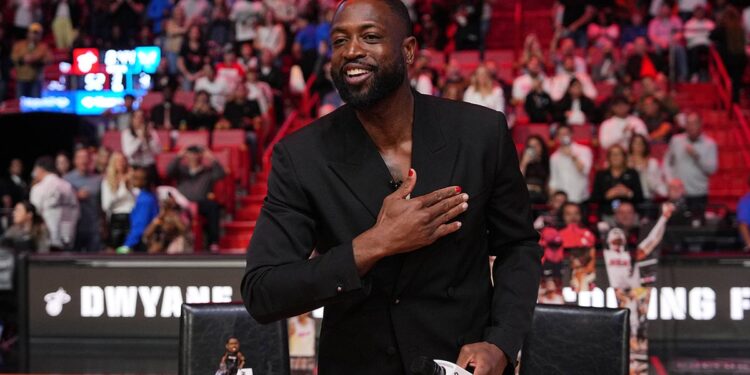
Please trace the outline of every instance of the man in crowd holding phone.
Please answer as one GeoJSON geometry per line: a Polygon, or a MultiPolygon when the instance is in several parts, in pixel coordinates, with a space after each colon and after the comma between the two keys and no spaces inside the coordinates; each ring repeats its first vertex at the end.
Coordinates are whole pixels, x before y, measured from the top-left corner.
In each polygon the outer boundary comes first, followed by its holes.
{"type": "Polygon", "coordinates": [[[591,150],[587,147],[573,142],[571,129],[567,125],[562,125],[558,127],[555,138],[559,146],[558,150],[553,153],[550,158],[550,172],[549,191],[564,191],[568,197],[568,201],[575,203],[580,203],[589,198],[589,181],[588,177],[592,166],[593,159],[591,150]]]}

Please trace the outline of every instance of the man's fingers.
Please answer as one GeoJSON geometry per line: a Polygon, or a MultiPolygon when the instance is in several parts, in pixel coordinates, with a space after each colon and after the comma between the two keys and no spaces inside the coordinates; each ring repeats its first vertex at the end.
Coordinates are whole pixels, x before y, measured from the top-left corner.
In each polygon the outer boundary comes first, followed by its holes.
{"type": "Polygon", "coordinates": [[[451,186],[434,191],[433,192],[420,197],[419,199],[422,200],[424,207],[430,207],[447,198],[460,194],[462,188],[458,186],[451,186]]]}
{"type": "MultiPolygon", "coordinates": [[[[463,346],[460,351],[459,354],[457,361],[456,359],[456,364],[460,367],[465,369],[468,365],[472,359],[473,355],[472,351],[466,346],[463,346]]],[[[441,227],[445,226],[446,225],[442,225],[441,227]]],[[[455,223],[450,223],[453,224],[455,223]]]]}
{"type": "MultiPolygon", "coordinates": [[[[468,194],[460,194],[444,199],[438,203],[431,206],[427,208],[431,218],[436,218],[442,215],[447,213],[453,209],[460,206],[464,203],[468,201],[469,197],[468,194]]],[[[442,224],[450,219],[446,219],[440,222],[442,224]]]]}
{"type": "Polygon", "coordinates": [[[433,233],[435,240],[457,231],[459,230],[462,224],[458,221],[454,221],[456,222],[447,223],[439,225],[433,233]]]}
{"type": "Polygon", "coordinates": [[[406,179],[402,182],[401,186],[397,189],[395,193],[399,199],[406,199],[412,192],[416,183],[416,171],[410,168],[406,179]]]}

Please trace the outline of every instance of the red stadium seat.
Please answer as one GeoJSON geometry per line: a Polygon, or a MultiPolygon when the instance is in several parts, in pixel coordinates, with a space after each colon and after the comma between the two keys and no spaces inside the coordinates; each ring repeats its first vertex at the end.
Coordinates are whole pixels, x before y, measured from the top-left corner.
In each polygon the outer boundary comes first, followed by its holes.
{"type": "Polygon", "coordinates": [[[209,144],[209,132],[205,130],[198,130],[194,131],[180,131],[175,142],[174,149],[177,150],[191,146],[199,146],[204,148],[208,148],[209,144]]]}
{"type": "Polygon", "coordinates": [[[548,124],[533,123],[529,124],[515,126],[512,130],[513,138],[516,143],[524,144],[529,136],[533,135],[537,135],[542,137],[545,141],[549,141],[550,137],[550,127],[548,124]]]}
{"type": "Polygon", "coordinates": [[[245,143],[245,131],[240,129],[230,129],[226,130],[215,130],[212,134],[212,150],[216,151],[229,150],[231,159],[231,166],[234,172],[235,178],[240,182],[242,186],[248,187],[250,167],[249,153],[245,143]]]}
{"type": "Polygon", "coordinates": [[[105,132],[102,138],[101,145],[114,152],[122,152],[122,145],[121,132],[116,130],[111,130],[106,132],[105,132]]]}
{"type": "Polygon", "coordinates": [[[170,151],[172,148],[172,141],[170,131],[165,129],[157,129],[156,132],[160,142],[162,146],[163,151],[170,151]]]}
{"type": "Polygon", "coordinates": [[[167,176],[167,168],[171,161],[178,157],[176,152],[164,152],[156,155],[156,166],[159,177],[163,181],[168,181],[169,179],[167,176]]]}

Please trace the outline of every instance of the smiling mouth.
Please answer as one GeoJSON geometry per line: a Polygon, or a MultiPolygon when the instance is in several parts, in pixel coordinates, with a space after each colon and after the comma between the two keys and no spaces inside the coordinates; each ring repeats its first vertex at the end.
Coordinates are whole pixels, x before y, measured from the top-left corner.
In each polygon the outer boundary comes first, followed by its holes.
{"type": "Polygon", "coordinates": [[[359,68],[354,68],[346,71],[347,78],[348,77],[357,77],[370,73],[370,71],[368,70],[363,69],[359,68]]]}

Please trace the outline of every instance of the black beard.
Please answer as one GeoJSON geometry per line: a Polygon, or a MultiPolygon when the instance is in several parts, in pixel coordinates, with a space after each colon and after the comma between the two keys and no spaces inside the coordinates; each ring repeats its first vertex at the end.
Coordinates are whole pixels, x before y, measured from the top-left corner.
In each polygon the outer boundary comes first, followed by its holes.
{"type": "Polygon", "coordinates": [[[372,79],[370,83],[363,86],[358,92],[353,92],[345,80],[344,73],[340,70],[331,70],[331,78],[343,101],[350,105],[356,109],[365,109],[387,97],[397,90],[404,82],[406,75],[406,67],[403,59],[399,59],[392,64],[384,65],[382,70],[376,67],[372,71],[372,79]]]}

